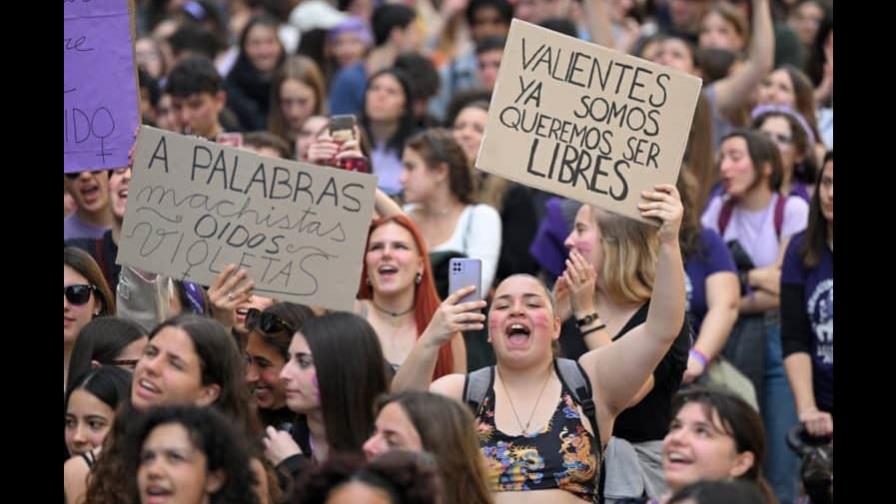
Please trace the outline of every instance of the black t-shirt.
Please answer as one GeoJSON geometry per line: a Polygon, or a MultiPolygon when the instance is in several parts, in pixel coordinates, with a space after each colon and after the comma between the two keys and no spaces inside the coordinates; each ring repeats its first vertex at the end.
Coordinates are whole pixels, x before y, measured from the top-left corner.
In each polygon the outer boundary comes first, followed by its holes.
{"type": "MultiPolygon", "coordinates": [[[[612,435],[634,443],[661,439],[666,435],[671,419],[671,399],[679,389],[686,366],[690,347],[690,337],[687,316],[678,336],[653,373],[654,381],[653,389],[636,405],[623,411],[616,419],[612,435]]],[[[560,345],[565,356],[577,360],[584,353],[588,351],[574,318],[570,318],[561,328],[560,345]]],[[[624,336],[632,329],[645,322],[649,307],[649,300],[635,313],[613,339],[614,341],[624,336]]]]}

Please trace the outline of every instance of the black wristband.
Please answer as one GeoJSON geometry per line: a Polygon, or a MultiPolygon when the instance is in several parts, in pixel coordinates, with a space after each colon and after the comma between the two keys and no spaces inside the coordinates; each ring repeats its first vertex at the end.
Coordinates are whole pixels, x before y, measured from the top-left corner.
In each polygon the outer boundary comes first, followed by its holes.
{"type": "Polygon", "coordinates": [[[595,327],[582,331],[581,332],[581,336],[583,337],[595,332],[606,328],[606,324],[601,324],[595,327]]]}
{"type": "Polygon", "coordinates": [[[582,318],[576,320],[578,328],[580,328],[590,323],[599,318],[598,312],[594,312],[589,314],[582,318]]]}

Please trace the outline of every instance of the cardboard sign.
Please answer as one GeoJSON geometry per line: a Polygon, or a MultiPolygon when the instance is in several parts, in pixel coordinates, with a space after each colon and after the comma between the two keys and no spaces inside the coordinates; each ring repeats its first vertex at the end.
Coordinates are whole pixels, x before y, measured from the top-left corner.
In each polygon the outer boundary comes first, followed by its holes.
{"type": "Polygon", "coordinates": [[[139,123],[139,104],[133,56],[133,44],[128,0],[64,0],[64,173],[119,168],[127,165],[128,152],[134,141],[133,134],[139,123]]]}
{"type": "Polygon", "coordinates": [[[255,286],[253,292],[263,296],[339,310],[351,310],[359,283],[367,234],[374,205],[375,176],[256,155],[249,151],[144,126],[140,129],[117,263],[208,285],[230,262],[246,269],[255,286]]]}
{"type": "Polygon", "coordinates": [[[643,201],[640,193],[659,183],[675,184],[682,159],[701,85],[700,79],[680,72],[514,19],[511,25],[489,111],[489,115],[476,165],[478,169],[646,222],[658,223],[641,217],[636,204],[643,201]]]}

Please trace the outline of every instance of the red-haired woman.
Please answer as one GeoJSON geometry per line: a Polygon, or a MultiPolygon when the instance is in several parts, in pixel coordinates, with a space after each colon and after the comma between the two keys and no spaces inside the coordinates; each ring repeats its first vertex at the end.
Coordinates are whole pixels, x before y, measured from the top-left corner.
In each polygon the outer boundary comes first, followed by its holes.
{"type": "MultiPolygon", "coordinates": [[[[367,320],[377,332],[386,359],[396,370],[404,361],[420,336],[429,324],[441,301],[437,295],[425,240],[418,228],[406,215],[398,213],[387,217],[376,219],[371,224],[367,243],[356,312],[367,320]]],[[[449,342],[441,347],[433,379],[452,373],[466,373],[466,351],[462,335],[458,332],[449,342]]]]}

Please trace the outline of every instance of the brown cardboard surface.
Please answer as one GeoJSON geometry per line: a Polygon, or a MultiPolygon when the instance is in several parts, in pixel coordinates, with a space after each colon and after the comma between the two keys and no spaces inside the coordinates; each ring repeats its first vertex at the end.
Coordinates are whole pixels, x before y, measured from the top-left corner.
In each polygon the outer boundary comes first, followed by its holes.
{"type": "Polygon", "coordinates": [[[641,217],[636,204],[642,201],[641,192],[661,183],[674,184],[677,178],[702,82],[696,77],[597,45],[566,36],[519,20],[513,19],[491,103],[483,140],[476,162],[476,168],[530,186],[594,205],[646,222],[658,223],[641,217]]]}
{"type": "Polygon", "coordinates": [[[253,292],[266,297],[340,310],[351,310],[359,283],[368,228],[374,204],[375,176],[256,155],[249,151],[144,126],[139,133],[128,202],[117,262],[145,270],[210,286],[217,273],[230,263],[246,268],[255,285],[253,292]]]}

